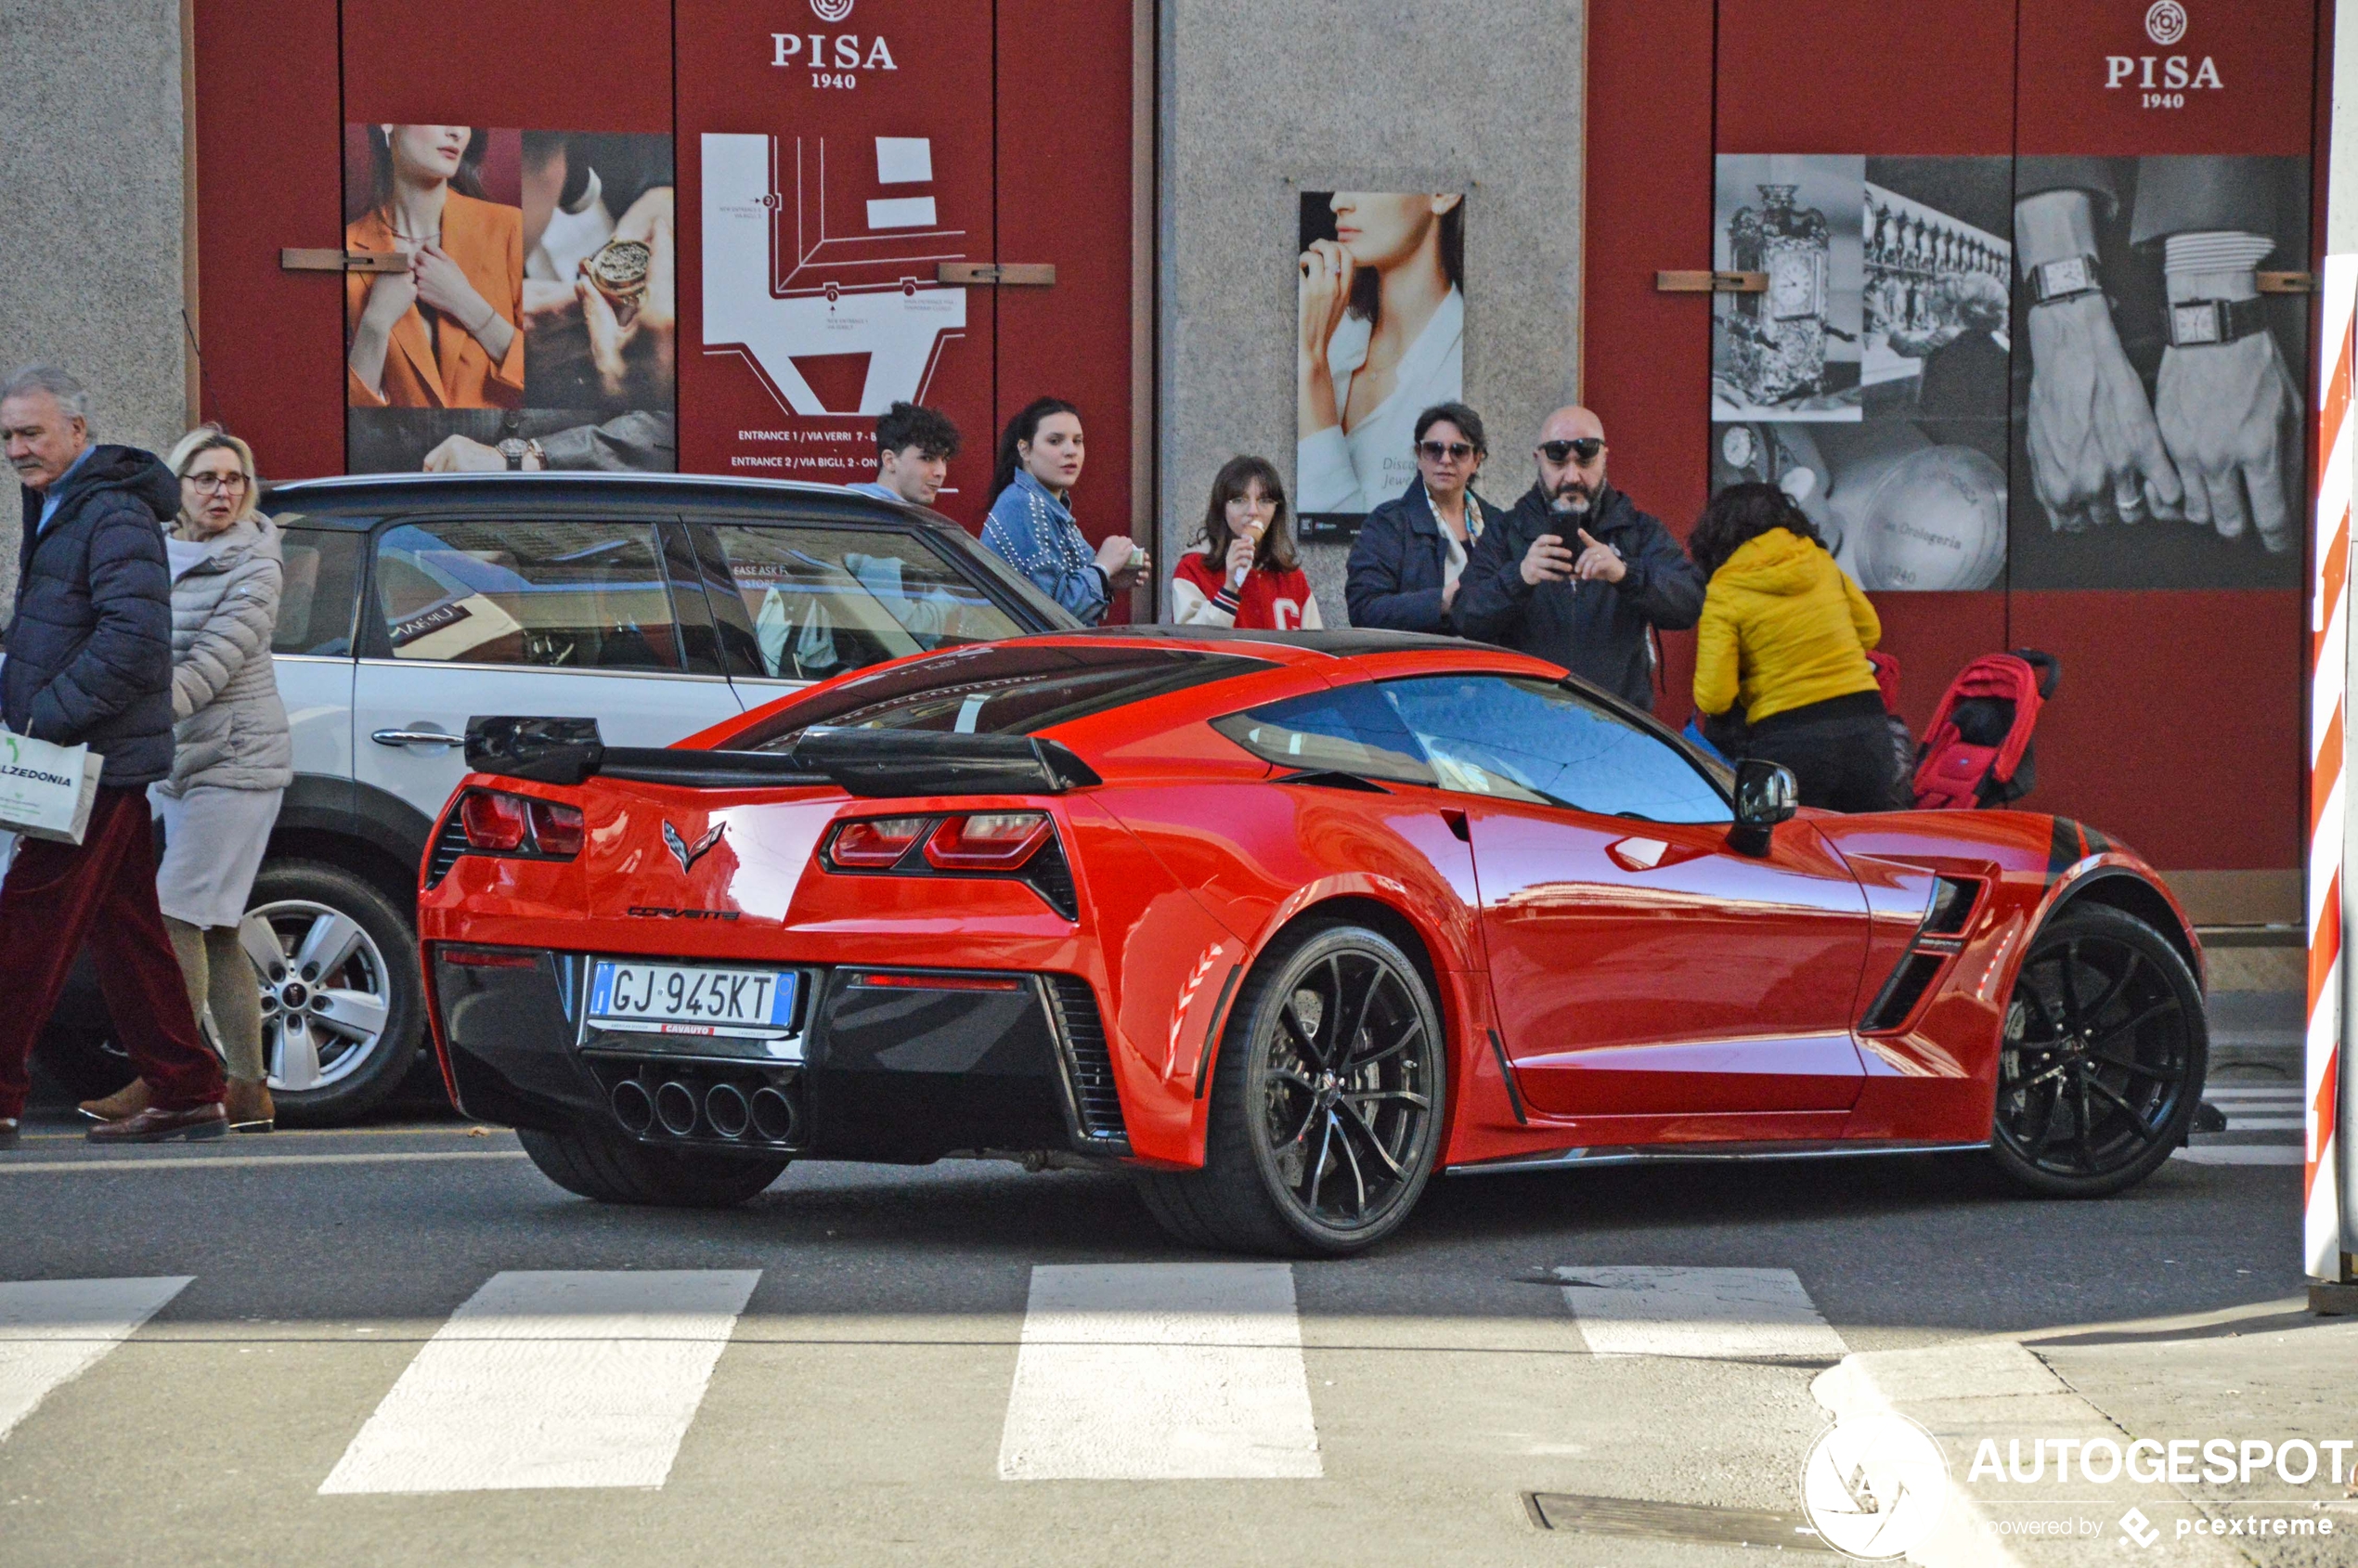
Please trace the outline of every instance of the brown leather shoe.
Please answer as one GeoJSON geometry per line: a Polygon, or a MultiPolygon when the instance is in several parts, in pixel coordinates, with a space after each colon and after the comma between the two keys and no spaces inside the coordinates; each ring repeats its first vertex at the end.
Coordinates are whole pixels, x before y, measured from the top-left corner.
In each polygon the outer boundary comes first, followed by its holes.
{"type": "Polygon", "coordinates": [[[85,1117],[97,1121],[121,1121],[148,1108],[150,1103],[150,1090],[142,1078],[136,1078],[111,1095],[80,1102],[78,1108],[85,1117]]]}
{"type": "Polygon", "coordinates": [[[266,1081],[242,1081],[232,1078],[227,1080],[223,1107],[231,1133],[269,1133],[275,1126],[275,1108],[266,1081]]]}
{"type": "Polygon", "coordinates": [[[226,1134],[228,1125],[222,1104],[218,1101],[173,1110],[152,1106],[124,1120],[97,1123],[87,1130],[86,1138],[91,1143],[114,1144],[143,1144],[167,1141],[209,1139],[226,1134]]]}

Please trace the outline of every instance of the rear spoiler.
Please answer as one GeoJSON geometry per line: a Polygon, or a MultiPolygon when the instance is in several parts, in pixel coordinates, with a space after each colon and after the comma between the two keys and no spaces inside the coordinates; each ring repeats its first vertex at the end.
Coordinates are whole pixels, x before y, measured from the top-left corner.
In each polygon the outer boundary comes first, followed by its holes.
{"type": "Polygon", "coordinates": [[[1064,793],[1103,783],[1098,774],[1060,743],[1029,736],[907,731],[810,731],[787,752],[698,751],[604,745],[595,719],[476,715],[467,724],[464,757],[472,771],[570,787],[594,776],[687,788],[733,790],[834,785],[860,797],[1064,793]]]}

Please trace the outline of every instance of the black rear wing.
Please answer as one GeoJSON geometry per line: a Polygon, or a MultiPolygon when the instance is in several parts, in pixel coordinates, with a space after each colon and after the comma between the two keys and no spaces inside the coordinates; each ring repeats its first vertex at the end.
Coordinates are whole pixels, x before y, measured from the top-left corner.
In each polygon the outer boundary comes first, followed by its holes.
{"type": "Polygon", "coordinates": [[[1051,794],[1096,785],[1103,780],[1084,762],[1058,742],[1029,736],[881,730],[812,731],[785,752],[701,751],[604,745],[595,719],[476,715],[467,724],[464,757],[473,771],[560,785],[577,785],[592,776],[686,788],[736,790],[833,785],[860,797],[1051,794]]]}

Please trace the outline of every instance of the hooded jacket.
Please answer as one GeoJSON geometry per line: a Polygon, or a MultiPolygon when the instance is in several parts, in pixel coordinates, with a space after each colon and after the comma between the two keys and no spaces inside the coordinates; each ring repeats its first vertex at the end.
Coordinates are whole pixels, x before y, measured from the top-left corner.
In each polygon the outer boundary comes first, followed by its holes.
{"type": "Polygon", "coordinates": [[[1542,489],[1535,484],[1505,516],[1495,519],[1473,547],[1452,609],[1458,630],[1465,637],[1497,643],[1551,661],[1646,711],[1653,709],[1653,656],[1648,629],[1682,630],[1694,625],[1704,593],[1701,575],[1663,525],[1608,485],[1583,517],[1553,513],[1542,489]],[[1542,535],[1558,534],[1577,556],[1579,529],[1619,551],[1627,571],[1619,583],[1568,581],[1530,585],[1522,577],[1521,566],[1532,544],[1542,535]]]}
{"type": "Polygon", "coordinates": [[[121,446],[100,445],[56,485],[58,504],[45,527],[40,525],[44,493],[25,488],[18,590],[0,674],[0,720],[16,732],[64,745],[87,744],[103,760],[101,784],[116,788],[142,787],[169,774],[174,756],[170,580],[159,519],[177,514],[178,481],[151,453],[121,446]]]}
{"type": "Polygon", "coordinates": [[[175,797],[197,785],[255,790],[282,788],[292,782],[292,746],[288,719],[279,693],[270,650],[282,590],[283,562],[280,530],[268,519],[256,513],[204,541],[168,545],[169,554],[196,553],[196,560],[175,578],[172,588],[173,700],[177,746],[165,792],[175,797]]]}
{"type": "Polygon", "coordinates": [[[1698,710],[1716,716],[1741,700],[1748,723],[1832,698],[1879,690],[1866,653],[1880,641],[1880,618],[1861,590],[1823,548],[1780,526],[1760,534],[1739,547],[1710,578],[1699,625],[1693,696],[1698,710]]]}

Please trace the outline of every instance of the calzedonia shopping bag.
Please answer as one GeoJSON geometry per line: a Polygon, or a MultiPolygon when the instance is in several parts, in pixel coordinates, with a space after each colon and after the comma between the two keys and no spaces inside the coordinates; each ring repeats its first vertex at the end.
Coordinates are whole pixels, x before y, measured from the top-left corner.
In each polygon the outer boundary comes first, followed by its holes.
{"type": "Polygon", "coordinates": [[[29,837],[80,845],[86,830],[102,769],[85,745],[64,747],[0,729],[0,832],[11,832],[29,837]]]}

